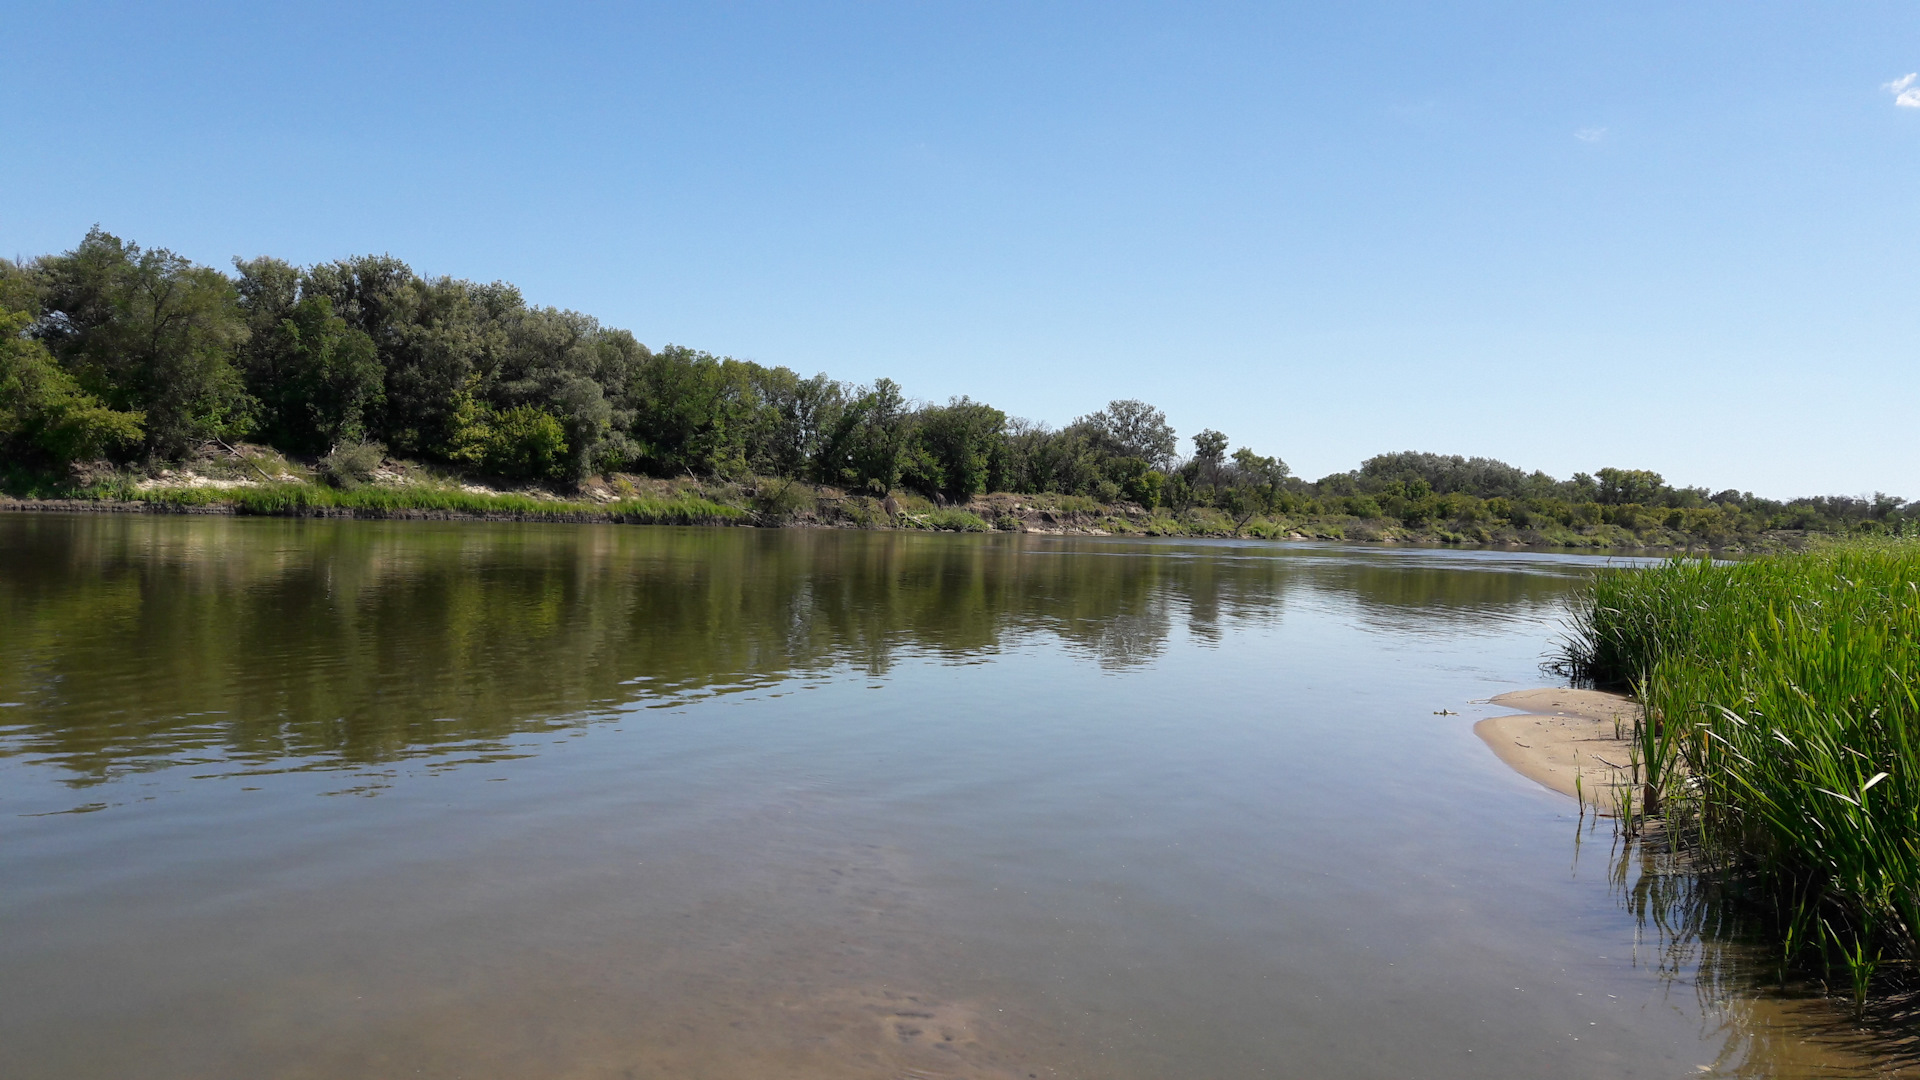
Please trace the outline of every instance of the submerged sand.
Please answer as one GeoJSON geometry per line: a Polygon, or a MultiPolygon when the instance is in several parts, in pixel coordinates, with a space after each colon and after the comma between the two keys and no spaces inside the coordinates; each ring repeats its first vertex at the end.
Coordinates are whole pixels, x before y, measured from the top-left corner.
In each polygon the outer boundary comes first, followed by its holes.
{"type": "Polygon", "coordinates": [[[1503,762],[1531,780],[1595,807],[1603,815],[1613,815],[1633,788],[1632,734],[1641,709],[1626,695],[1603,691],[1563,688],[1545,688],[1512,692],[1492,698],[1490,703],[1521,711],[1480,720],[1473,729],[1503,762]]]}

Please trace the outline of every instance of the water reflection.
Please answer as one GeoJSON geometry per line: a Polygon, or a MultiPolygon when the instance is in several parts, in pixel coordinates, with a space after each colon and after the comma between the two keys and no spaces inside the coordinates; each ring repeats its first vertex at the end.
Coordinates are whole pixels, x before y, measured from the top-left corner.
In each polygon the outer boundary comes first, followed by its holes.
{"type": "Polygon", "coordinates": [[[1545,607],[1564,585],[1546,575],[1391,570],[1360,558],[1234,545],[1151,545],[1042,538],[568,527],[477,528],[433,525],[25,515],[0,519],[0,620],[9,641],[0,655],[0,711],[0,755],[30,753],[63,767],[77,786],[206,751],[243,763],[327,767],[374,764],[457,746],[499,754],[512,734],[592,718],[634,703],[664,705],[847,669],[881,677],[907,653],[967,661],[1044,636],[1118,671],[1154,661],[1178,626],[1204,643],[1235,621],[1278,619],[1295,589],[1357,605],[1365,620],[1417,623],[1443,607],[1462,620],[1508,618],[1529,604],[1545,607]]]}
{"type": "Polygon", "coordinates": [[[1612,838],[1608,872],[1616,894],[1637,925],[1634,963],[1652,968],[1679,993],[1690,987],[1699,1014],[1724,1040],[1709,1074],[1732,1078],[1759,1078],[1786,1075],[1847,1077],[1909,1075],[1920,1066],[1920,1036],[1915,1036],[1920,1004],[1912,995],[1882,1000],[1857,1013],[1804,970],[1788,970],[1766,924],[1765,900],[1742,890],[1742,882],[1711,871],[1656,830],[1634,839],[1612,838]]]}
{"type": "Polygon", "coordinates": [[[1556,555],[1078,538],[0,515],[0,873],[0,1074],[41,1076],[696,1075],[712,1076],[1665,1075],[1867,1074],[1899,1053],[1863,1054],[1812,1004],[1741,994],[1767,973],[1692,880],[1634,848],[1562,880],[1567,808],[1514,780],[1449,707],[1531,678],[1566,589],[1593,563],[1556,555]],[[1637,923],[1643,968],[1623,963],[1637,923]]]}

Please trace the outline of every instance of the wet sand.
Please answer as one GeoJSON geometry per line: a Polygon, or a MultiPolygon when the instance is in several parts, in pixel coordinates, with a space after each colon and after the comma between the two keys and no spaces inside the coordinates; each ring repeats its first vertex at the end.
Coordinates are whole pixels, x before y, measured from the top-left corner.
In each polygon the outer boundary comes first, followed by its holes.
{"type": "Polygon", "coordinates": [[[1490,699],[1490,703],[1522,711],[1480,720],[1473,730],[1500,759],[1522,775],[1550,789],[1578,799],[1596,808],[1604,816],[1614,816],[1622,799],[1632,791],[1632,732],[1640,707],[1626,695],[1603,691],[1563,688],[1544,688],[1506,693],[1490,699]]]}

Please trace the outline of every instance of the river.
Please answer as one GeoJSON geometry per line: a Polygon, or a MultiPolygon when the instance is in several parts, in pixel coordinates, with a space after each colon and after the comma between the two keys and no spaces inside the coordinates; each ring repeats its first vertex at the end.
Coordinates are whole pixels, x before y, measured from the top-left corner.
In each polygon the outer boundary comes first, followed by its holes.
{"type": "Polygon", "coordinates": [[[1853,1076],[1899,1063],[1826,1005],[1770,992],[1750,946],[1687,929],[1688,893],[1565,799],[1509,772],[1471,732],[1492,694],[1542,684],[1566,595],[1597,560],[1547,553],[1072,537],[0,514],[0,1077],[28,1078],[701,1077],[1534,1077],[1853,1076]]]}

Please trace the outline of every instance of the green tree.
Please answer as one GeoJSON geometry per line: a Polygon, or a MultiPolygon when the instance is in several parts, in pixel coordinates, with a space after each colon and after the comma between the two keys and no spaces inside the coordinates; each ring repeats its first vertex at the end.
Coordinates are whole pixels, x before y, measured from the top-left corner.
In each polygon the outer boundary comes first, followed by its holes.
{"type": "Polygon", "coordinates": [[[142,413],[107,409],[58,364],[42,343],[22,336],[33,320],[27,312],[0,313],[0,449],[9,458],[63,465],[80,460],[89,460],[141,443],[144,435],[142,413]]]}
{"type": "Polygon", "coordinates": [[[258,404],[257,432],[269,443],[288,451],[318,454],[366,440],[383,397],[384,373],[372,337],[336,314],[331,297],[316,293],[303,294],[300,271],[278,259],[235,260],[239,275],[237,287],[250,330],[241,365],[247,389],[258,404]]]}
{"type": "Polygon", "coordinates": [[[927,460],[917,485],[928,495],[938,494],[951,501],[964,501],[987,490],[996,459],[1004,458],[1006,415],[998,409],[958,396],[945,405],[923,408],[916,419],[917,442],[927,460]]]}
{"type": "Polygon", "coordinates": [[[616,411],[609,387],[618,393],[645,359],[645,350],[627,334],[610,335],[594,318],[578,312],[549,308],[511,307],[488,319],[500,327],[499,344],[490,351],[491,399],[498,408],[533,404],[554,416],[563,427],[570,450],[563,472],[576,479],[601,466],[620,466],[633,456],[635,447],[619,433],[618,423],[632,424],[632,410],[616,411]]]}
{"type": "Polygon", "coordinates": [[[1106,474],[1109,480],[1118,485],[1124,497],[1150,511],[1160,504],[1162,491],[1166,481],[1166,475],[1150,466],[1148,462],[1138,457],[1113,458],[1107,463],[1106,474]]]}
{"type": "Polygon", "coordinates": [[[804,380],[785,367],[765,368],[757,367],[750,373],[759,402],[749,453],[750,462],[756,471],[787,478],[818,474],[834,427],[846,407],[846,389],[823,373],[804,380]]]}
{"type": "Polygon", "coordinates": [[[1004,441],[1004,486],[1011,490],[1025,492],[1056,492],[1064,494],[1092,494],[1100,483],[1107,482],[1104,468],[1109,454],[1097,443],[1098,435],[1082,421],[1058,431],[1041,424],[1018,420],[1009,422],[1007,436],[1004,441]]]}
{"type": "Polygon", "coordinates": [[[1602,468],[1596,473],[1597,488],[1594,500],[1605,505],[1622,505],[1627,504],[1656,505],[1668,489],[1661,475],[1647,470],[1625,470],[1613,468],[1602,468]]]}
{"type": "Polygon", "coordinates": [[[1145,402],[1133,399],[1118,399],[1110,402],[1105,409],[1077,420],[1076,425],[1083,425],[1109,455],[1142,459],[1152,468],[1171,464],[1177,449],[1177,437],[1162,411],[1145,402]]]}
{"type": "Polygon", "coordinates": [[[1195,448],[1195,462],[1217,465],[1224,461],[1229,443],[1228,437],[1218,431],[1210,429],[1204,429],[1192,438],[1195,448]]]}
{"type": "Polygon", "coordinates": [[[302,295],[326,296],[336,315],[372,340],[383,375],[383,393],[371,432],[396,452],[447,458],[450,451],[456,398],[475,373],[486,375],[489,358],[504,348],[502,322],[525,308],[517,289],[501,284],[482,286],[446,278],[423,281],[403,261],[385,255],[355,257],[308,267],[301,282],[302,295]]]}
{"type": "Polygon", "coordinates": [[[636,374],[632,391],[634,418],[631,433],[645,466],[656,474],[737,475],[746,472],[756,401],[751,379],[752,365],[671,344],[653,356],[636,374]]]}
{"type": "Polygon", "coordinates": [[[1284,484],[1290,473],[1289,467],[1277,457],[1263,457],[1244,447],[1235,452],[1230,462],[1221,467],[1214,482],[1215,504],[1234,520],[1234,531],[1236,535],[1256,516],[1274,512],[1285,489],[1284,484]]]}
{"type": "Polygon", "coordinates": [[[889,494],[899,483],[912,441],[913,423],[902,389],[890,379],[880,378],[870,388],[859,393],[841,413],[827,442],[823,472],[837,485],[878,495],[889,494]]]}
{"type": "Polygon", "coordinates": [[[447,456],[452,461],[504,477],[520,479],[560,479],[568,477],[570,461],[565,427],[556,417],[535,406],[524,405],[498,412],[474,396],[471,386],[479,381],[477,376],[455,394],[447,456]]]}
{"type": "Polygon", "coordinates": [[[165,249],[141,249],[95,227],[74,251],[41,259],[36,267],[43,313],[34,330],[84,390],[98,397],[108,409],[145,414],[145,446],[153,455],[178,456],[207,438],[243,435],[249,424],[250,403],[232,360],[249,335],[233,283],[213,268],[201,267],[165,249]]]}

